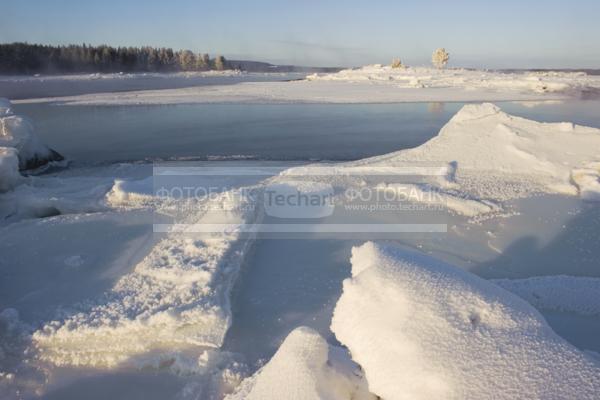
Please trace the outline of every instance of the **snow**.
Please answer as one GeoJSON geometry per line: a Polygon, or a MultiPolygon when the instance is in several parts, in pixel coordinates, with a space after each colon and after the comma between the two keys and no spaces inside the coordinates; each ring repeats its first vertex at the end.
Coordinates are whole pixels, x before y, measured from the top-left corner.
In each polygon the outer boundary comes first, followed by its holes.
{"type": "Polygon", "coordinates": [[[369,66],[360,69],[346,70],[337,73],[309,75],[305,80],[282,82],[238,82],[234,84],[203,86],[156,90],[140,90],[117,93],[84,94],[73,96],[37,98],[16,101],[24,103],[48,102],[75,105],[123,105],[156,104],[223,103],[379,103],[456,101],[461,102],[502,101],[535,101],[564,99],[600,89],[600,77],[587,75],[583,73],[552,72],[538,73],[534,72],[512,73],[462,69],[442,70],[421,67],[400,69],[378,66],[369,66]]]}
{"type": "MultiPolygon", "coordinates": [[[[450,209],[467,216],[496,211],[498,202],[529,196],[538,193],[577,195],[586,200],[598,199],[600,172],[600,129],[575,125],[571,123],[542,123],[508,115],[491,103],[465,105],[441,130],[437,136],[417,148],[409,149],[344,164],[346,167],[370,169],[400,167],[430,163],[446,164],[449,172],[444,180],[432,180],[429,187],[411,187],[422,192],[436,191],[450,209]]],[[[380,185],[381,190],[398,190],[394,185],[380,185]]]]}
{"type": "Polygon", "coordinates": [[[63,158],[56,152],[50,149],[35,135],[32,123],[24,117],[12,115],[10,102],[5,99],[0,99],[0,131],[0,147],[10,147],[14,148],[18,151],[19,167],[21,170],[37,168],[51,161],[61,161],[63,158]]]}
{"type": "Polygon", "coordinates": [[[384,183],[377,186],[377,189],[402,195],[411,200],[432,205],[437,205],[442,206],[458,214],[469,217],[473,217],[484,214],[500,211],[499,207],[490,201],[482,200],[477,200],[460,197],[459,195],[439,190],[434,190],[431,186],[411,184],[399,183],[387,184],[384,183]]]}
{"type": "Polygon", "coordinates": [[[0,192],[4,192],[10,190],[18,184],[22,178],[19,172],[19,166],[18,153],[16,149],[9,147],[0,147],[0,192]]]}
{"type": "MultiPolygon", "coordinates": [[[[383,398],[593,398],[600,388],[599,366],[555,334],[533,307],[596,316],[600,310],[598,279],[557,276],[488,282],[424,255],[407,252],[388,245],[368,243],[353,250],[351,275],[337,304],[331,326],[338,340],[350,350],[351,355],[308,327],[292,331],[269,362],[240,384],[251,368],[224,347],[225,337],[232,322],[231,291],[253,239],[233,230],[211,235],[174,231],[152,235],[152,223],[158,217],[170,220],[169,208],[177,203],[154,195],[154,178],[130,165],[95,167],[78,172],[76,168],[49,175],[22,177],[18,172],[17,149],[0,147],[0,181],[9,191],[0,195],[0,241],[4,253],[0,261],[1,273],[12,278],[0,281],[0,303],[17,309],[0,310],[0,397],[14,397],[14,381],[19,385],[37,372],[24,370],[24,365],[42,365],[49,371],[148,371],[190,378],[180,398],[220,399],[240,385],[228,399],[277,398],[372,399],[366,388],[383,398]]],[[[600,130],[566,123],[545,124],[508,115],[492,104],[466,105],[434,139],[417,148],[348,163],[310,165],[286,170],[269,181],[252,175],[238,184],[282,193],[328,195],[355,183],[368,185],[361,175],[373,175],[375,190],[407,193],[419,201],[441,204],[454,213],[469,218],[500,213],[505,202],[539,193],[567,195],[585,200],[598,199],[600,130]],[[416,169],[428,162],[430,183],[387,182],[390,169],[416,169]],[[300,181],[312,172],[314,181],[300,181]]],[[[218,223],[235,226],[259,221],[248,199],[226,194],[188,204],[180,226],[218,223]]],[[[458,237],[471,227],[458,223],[438,243],[443,251],[458,243],[454,252],[470,262],[474,258],[464,247],[473,243],[458,237]]],[[[278,333],[312,321],[299,309],[286,310],[277,324],[278,333]]],[[[305,209],[293,216],[285,209],[270,209],[271,216],[298,217],[329,217],[331,208],[305,209]]],[[[331,244],[324,244],[318,257],[347,258],[331,244]]],[[[280,268],[287,247],[273,244],[281,250],[268,263],[280,268]]],[[[34,388],[56,385],[53,375],[43,375],[34,388]]],[[[477,243],[483,247],[497,233],[493,228],[477,243]]],[[[323,282],[321,289],[334,291],[340,280],[323,282]]],[[[32,132],[25,119],[13,131],[32,132]]],[[[319,311],[321,320],[329,321],[329,309],[319,311]]],[[[484,231],[474,229],[469,235],[475,236],[484,231]]],[[[307,243],[306,252],[316,249],[307,243]]]]}
{"type": "Polygon", "coordinates": [[[550,310],[574,313],[582,315],[600,315],[600,280],[599,278],[558,275],[554,276],[533,277],[522,279],[498,279],[492,281],[497,285],[521,297],[529,303],[539,309],[550,310]]]}
{"type": "Polygon", "coordinates": [[[590,88],[600,88],[600,78],[577,72],[539,72],[505,73],[483,70],[451,69],[440,69],[421,67],[392,68],[391,66],[371,65],[360,68],[343,70],[336,73],[308,75],[307,80],[315,81],[367,82],[382,85],[392,85],[398,88],[467,88],[471,90],[483,89],[502,90],[520,92],[548,93],[557,92],[576,92],[590,88]]]}
{"type": "Polygon", "coordinates": [[[191,71],[167,73],[154,73],[150,72],[136,73],[101,73],[79,74],[45,75],[23,76],[24,75],[4,76],[0,76],[0,82],[15,82],[38,81],[78,81],[101,80],[110,80],[125,81],[134,79],[147,78],[165,79],[174,77],[191,78],[195,77],[232,76],[236,76],[245,74],[238,70],[226,70],[222,71],[212,70],[210,71],[191,71]]]}
{"type": "Polygon", "coordinates": [[[493,284],[464,271],[425,255],[405,251],[393,246],[369,242],[352,250],[352,277],[344,281],[343,292],[335,308],[331,328],[337,338],[350,350],[353,360],[363,368],[371,392],[385,399],[504,399],[527,398],[561,399],[565,398],[594,399],[600,389],[600,365],[556,335],[537,311],[525,301],[493,284]]]}
{"type": "Polygon", "coordinates": [[[328,345],[324,338],[315,331],[306,327],[299,327],[291,332],[268,363],[251,377],[245,380],[234,394],[227,396],[225,400],[277,400],[281,399],[298,400],[343,400],[350,399],[361,400],[376,399],[367,392],[365,381],[357,366],[348,358],[343,349],[328,345]]]}
{"type": "Polygon", "coordinates": [[[3,117],[12,114],[12,109],[11,111],[12,106],[11,102],[8,99],[4,98],[0,98],[0,117],[3,117]]]}
{"type": "MultiPolygon", "coordinates": [[[[40,358],[59,366],[83,366],[110,368],[123,364],[142,366],[154,363],[156,359],[167,359],[187,348],[220,348],[231,321],[231,312],[229,308],[229,294],[250,240],[240,238],[239,234],[234,231],[218,233],[212,237],[194,235],[190,233],[174,232],[159,241],[131,272],[121,277],[112,288],[97,299],[84,302],[74,308],[68,317],[50,322],[33,334],[33,340],[40,353],[40,358]],[[149,353],[154,355],[148,358],[139,356],[149,353]]],[[[210,207],[196,207],[187,217],[187,222],[199,224],[213,220],[218,213],[223,224],[251,223],[253,216],[243,206],[244,198],[224,193],[210,200],[210,207]]]]}
{"type": "Polygon", "coordinates": [[[127,179],[116,179],[112,188],[108,194],[107,192],[107,202],[114,207],[121,206],[139,206],[143,204],[151,204],[154,200],[153,185],[154,181],[152,176],[146,178],[137,180],[127,179]]]}
{"type": "Polygon", "coordinates": [[[0,197],[0,220],[6,223],[12,223],[27,218],[41,218],[56,215],[89,213],[109,210],[103,198],[112,185],[114,180],[110,178],[82,177],[61,178],[55,177],[38,177],[32,176],[25,178],[19,176],[22,184],[0,197]]]}
{"type": "Polygon", "coordinates": [[[327,183],[349,187],[358,183],[357,190],[362,190],[361,185],[372,185],[373,189],[386,193],[394,193],[410,201],[445,208],[453,213],[475,219],[510,213],[505,206],[511,201],[539,194],[555,194],[579,197],[587,201],[597,201],[600,196],[600,129],[576,125],[567,122],[555,123],[542,123],[510,115],[491,103],[466,105],[442,128],[437,136],[420,146],[383,155],[344,163],[312,165],[290,168],[281,177],[312,174],[330,175],[330,179],[320,178],[327,183]],[[422,175],[419,183],[411,182],[410,175],[422,175]],[[354,177],[355,183],[343,176],[354,177]]]}
{"type": "Polygon", "coordinates": [[[23,384],[17,378],[17,374],[23,372],[25,368],[21,364],[22,355],[27,349],[29,327],[20,320],[18,311],[9,307],[0,312],[0,398],[10,398],[13,387],[16,386],[22,395],[31,395],[27,382],[23,384]]]}

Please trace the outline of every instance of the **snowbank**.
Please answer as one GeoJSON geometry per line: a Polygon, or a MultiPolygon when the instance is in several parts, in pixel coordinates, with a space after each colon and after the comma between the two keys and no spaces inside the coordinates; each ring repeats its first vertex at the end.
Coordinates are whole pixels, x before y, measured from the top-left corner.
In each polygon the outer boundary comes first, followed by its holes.
{"type": "Polygon", "coordinates": [[[562,72],[541,72],[503,73],[491,71],[458,69],[439,69],[423,67],[394,68],[390,66],[371,65],[360,68],[343,70],[336,73],[324,74],[313,74],[306,78],[311,81],[367,82],[374,84],[392,85],[398,88],[463,88],[471,90],[486,89],[521,92],[543,93],[562,92],[577,92],[591,88],[600,88],[600,77],[590,76],[584,73],[562,72]]]}
{"type": "Polygon", "coordinates": [[[600,188],[600,129],[574,125],[570,123],[541,123],[505,114],[492,103],[465,105],[442,129],[437,136],[419,147],[349,163],[346,166],[371,168],[416,165],[427,163],[447,164],[450,172],[444,181],[431,181],[432,187],[447,195],[448,206],[466,215],[495,210],[489,203],[476,205],[471,200],[503,201],[538,193],[554,193],[580,196],[588,200],[599,198],[600,188]]]}
{"type": "Polygon", "coordinates": [[[19,167],[22,170],[33,169],[41,166],[53,161],[60,161],[64,158],[55,151],[49,148],[35,135],[33,126],[28,120],[20,116],[12,115],[11,106],[9,101],[5,99],[0,99],[0,147],[10,147],[14,148],[18,151],[19,167]]]}
{"type": "Polygon", "coordinates": [[[498,279],[492,281],[497,285],[521,297],[537,308],[575,313],[583,315],[600,315],[600,278],[565,276],[544,276],[521,279],[498,279]]]}
{"type": "Polygon", "coordinates": [[[8,191],[17,185],[22,178],[19,172],[19,165],[18,154],[15,148],[7,147],[0,147],[0,192],[8,191]]]}
{"type": "Polygon", "coordinates": [[[594,399],[600,390],[600,366],[555,334],[536,310],[523,300],[493,284],[467,272],[421,254],[406,252],[394,247],[369,242],[352,250],[352,277],[344,281],[342,294],[335,309],[331,327],[337,338],[349,348],[353,359],[363,367],[371,392],[387,400],[402,399],[503,399],[528,398],[561,399],[567,398],[594,399]]]}
{"type": "Polygon", "coordinates": [[[348,358],[343,349],[331,346],[315,331],[306,327],[299,327],[290,333],[272,358],[267,364],[251,377],[242,382],[235,394],[228,396],[225,400],[278,400],[282,399],[297,400],[346,400],[351,399],[360,400],[375,399],[368,392],[362,375],[355,364],[348,358]]]}

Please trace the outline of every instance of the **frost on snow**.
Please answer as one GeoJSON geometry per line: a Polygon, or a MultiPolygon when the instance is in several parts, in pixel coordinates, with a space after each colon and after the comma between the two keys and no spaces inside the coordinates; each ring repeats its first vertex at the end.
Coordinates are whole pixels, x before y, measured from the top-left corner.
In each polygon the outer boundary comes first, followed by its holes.
{"type": "Polygon", "coordinates": [[[404,399],[507,399],[524,398],[563,399],[568,398],[595,399],[600,390],[600,366],[553,332],[539,313],[522,299],[481,278],[425,255],[404,251],[396,247],[369,242],[352,250],[352,277],[344,281],[342,294],[336,305],[331,327],[337,338],[350,350],[353,360],[362,366],[371,392],[387,400],[404,399]]]}

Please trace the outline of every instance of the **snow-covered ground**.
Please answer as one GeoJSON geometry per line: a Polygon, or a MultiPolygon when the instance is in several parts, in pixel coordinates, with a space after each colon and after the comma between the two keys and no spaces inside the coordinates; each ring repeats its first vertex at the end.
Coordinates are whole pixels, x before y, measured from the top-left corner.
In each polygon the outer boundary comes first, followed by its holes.
{"type": "Polygon", "coordinates": [[[545,93],[562,92],[576,92],[600,88],[600,79],[596,76],[590,76],[582,72],[532,72],[510,73],[482,70],[450,69],[434,69],[427,67],[409,67],[393,68],[389,66],[371,65],[360,68],[343,70],[337,73],[308,75],[307,80],[316,81],[367,82],[386,85],[392,85],[399,88],[466,88],[470,90],[489,89],[545,93]]]}
{"type": "MultiPolygon", "coordinates": [[[[104,391],[120,378],[119,384],[162,380],[164,391],[154,391],[151,385],[136,388],[148,397],[216,399],[277,398],[309,399],[482,398],[594,398],[600,389],[600,366],[580,343],[571,344],[556,334],[535,308],[575,314],[595,322],[600,308],[600,271],[588,271],[588,277],[566,277],[576,266],[565,265],[558,276],[533,277],[523,270],[520,279],[500,270],[500,280],[487,281],[448,263],[389,244],[367,243],[339,256],[352,263],[341,293],[335,293],[335,311],[322,317],[331,328],[314,330],[284,321],[298,321],[297,315],[306,313],[305,326],[319,310],[306,311],[301,304],[290,304],[278,328],[288,336],[274,355],[263,353],[264,365],[246,361],[243,347],[232,353],[224,346],[232,321],[232,291],[242,269],[253,270],[247,263],[256,240],[243,232],[267,219],[256,197],[243,195],[249,187],[256,193],[283,188],[292,193],[342,196],[349,188],[399,194],[410,203],[438,203],[449,224],[448,233],[433,239],[417,235],[398,239],[404,247],[428,246],[437,258],[459,253],[466,261],[479,251],[502,253],[506,247],[492,249],[493,235],[513,234],[519,223],[535,226],[537,216],[519,203],[540,196],[535,209],[542,213],[549,196],[576,202],[581,210],[597,210],[600,158],[600,130],[566,123],[546,124],[510,116],[491,104],[465,105],[434,139],[417,148],[348,163],[304,165],[284,170],[267,180],[258,173],[227,177],[227,188],[216,195],[190,199],[166,198],[155,192],[156,175],[144,164],[121,164],[69,169],[40,176],[21,176],[10,150],[1,153],[0,164],[5,191],[0,198],[0,398],[47,396],[57,398],[80,397],[91,380],[104,391]],[[403,181],[416,167],[430,169],[426,182],[403,181]],[[182,229],[153,234],[152,225],[173,223],[182,229]],[[226,227],[209,235],[194,231],[196,227],[218,224],[226,227]]],[[[260,343],[272,334],[259,326],[242,332],[260,343]]],[[[280,252],[267,262],[279,270],[293,261],[280,252]]],[[[260,171],[261,163],[236,162],[237,169],[260,171]]],[[[335,207],[330,204],[317,215],[326,222],[335,207]]],[[[543,259],[535,266],[541,275],[554,275],[557,271],[544,271],[543,259]]],[[[292,217],[310,217],[316,214],[295,213],[292,217]]],[[[321,85],[311,81],[285,84],[321,85]]],[[[320,256],[331,257],[327,248],[320,256]]],[[[598,223],[590,231],[597,235],[598,223]]]]}
{"type": "Polygon", "coordinates": [[[560,399],[564,398],[593,399],[600,389],[600,366],[596,361],[557,336],[533,307],[521,299],[474,275],[424,255],[403,251],[388,245],[378,245],[370,242],[352,250],[352,277],[344,282],[343,293],[336,306],[332,321],[332,330],[340,341],[347,346],[354,360],[363,367],[370,391],[385,399],[502,399],[529,398],[560,399]]]}
{"type": "Polygon", "coordinates": [[[287,82],[245,82],[232,85],[221,85],[190,87],[174,89],[133,91],[122,93],[103,93],[74,96],[50,97],[22,100],[22,102],[51,102],[63,104],[112,105],[251,102],[257,103],[286,103],[293,102],[316,103],[377,103],[458,101],[463,102],[517,100],[543,100],[562,99],[600,91],[600,76],[589,76],[584,73],[550,72],[540,73],[507,73],[459,69],[439,70],[425,67],[393,69],[385,66],[368,66],[360,69],[346,70],[337,73],[309,75],[306,79],[287,82]]]}

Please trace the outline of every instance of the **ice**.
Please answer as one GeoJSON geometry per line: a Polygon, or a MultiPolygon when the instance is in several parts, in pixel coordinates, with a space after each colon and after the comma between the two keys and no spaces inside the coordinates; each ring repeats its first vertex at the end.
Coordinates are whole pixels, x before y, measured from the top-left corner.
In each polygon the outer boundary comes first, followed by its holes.
{"type": "Polygon", "coordinates": [[[4,98],[0,98],[0,117],[3,117],[12,114],[12,109],[11,111],[12,106],[11,102],[8,99],[4,98]]]}
{"type": "Polygon", "coordinates": [[[363,400],[372,400],[376,399],[368,391],[363,377],[358,368],[348,357],[343,349],[330,345],[315,331],[306,327],[298,327],[290,333],[270,361],[251,377],[246,379],[234,394],[226,397],[226,400],[277,400],[281,399],[298,400],[344,400],[348,399],[363,400]]]}
{"type": "Polygon", "coordinates": [[[154,180],[152,176],[146,178],[137,180],[127,179],[116,179],[112,188],[108,194],[107,192],[107,202],[113,206],[131,206],[138,207],[145,204],[152,204],[154,201],[154,180]]]}
{"type": "Polygon", "coordinates": [[[22,177],[19,172],[19,166],[18,153],[15,148],[7,147],[0,147],[0,192],[4,192],[9,190],[16,186],[22,179],[22,177]]]}
{"type": "MultiPolygon", "coordinates": [[[[600,186],[598,182],[600,153],[600,129],[574,125],[570,123],[542,123],[508,115],[491,103],[465,105],[442,129],[437,136],[419,147],[348,163],[349,167],[375,168],[414,165],[428,163],[447,164],[452,173],[444,180],[431,182],[431,188],[438,190],[446,201],[447,207],[465,215],[469,215],[496,210],[494,203],[530,196],[536,193],[578,195],[585,199],[595,199],[600,186]]],[[[393,186],[386,190],[394,190],[393,186]]]]}
{"type": "MultiPolygon", "coordinates": [[[[218,399],[235,388],[247,372],[240,358],[222,349],[231,321],[230,292],[253,239],[232,230],[212,236],[169,230],[163,235],[151,235],[152,219],[169,205],[153,193],[153,177],[124,171],[132,166],[93,167],[81,173],[72,168],[57,174],[20,177],[14,149],[8,149],[0,160],[22,184],[0,195],[0,241],[3,251],[0,267],[9,280],[0,280],[0,303],[16,308],[27,323],[32,322],[32,337],[11,309],[0,315],[0,326],[18,326],[20,334],[0,335],[0,348],[12,348],[11,362],[2,361],[3,378],[14,372],[25,349],[51,371],[135,372],[168,373],[194,381],[182,390],[180,398],[218,399]]],[[[370,398],[366,388],[385,399],[404,398],[593,398],[600,388],[598,367],[587,357],[553,333],[540,315],[528,303],[499,287],[507,288],[539,308],[597,316],[598,283],[594,278],[548,277],[490,283],[423,255],[406,252],[392,246],[369,243],[353,251],[351,279],[347,279],[332,322],[332,330],[353,356],[306,327],[293,331],[265,366],[246,380],[231,398],[370,398]]],[[[299,181],[298,173],[310,172],[311,166],[287,170],[270,181],[241,183],[286,193],[326,195],[356,182],[343,174],[348,168],[373,177],[376,190],[415,192],[413,198],[440,203],[460,216],[496,215],[508,201],[538,193],[561,194],[592,201],[597,193],[600,131],[567,123],[545,124],[510,116],[491,103],[465,106],[434,139],[417,148],[354,162],[318,165],[333,169],[331,183],[327,174],[315,176],[313,181],[299,181]],[[430,182],[419,184],[387,181],[386,168],[417,166],[424,161],[436,171],[430,182]]],[[[224,192],[208,208],[190,203],[182,224],[240,224],[256,222],[257,214],[243,211],[252,199],[233,200],[224,192]]],[[[304,300],[303,306],[293,310],[278,308],[282,316],[273,330],[284,336],[294,326],[315,323],[304,313],[320,313],[319,321],[328,321],[330,310],[304,300]]],[[[456,223],[448,237],[437,241],[443,252],[451,243],[463,245],[451,250],[476,267],[480,264],[461,236],[462,218],[451,216],[456,223]]],[[[323,257],[348,259],[339,253],[331,256],[333,245],[302,244],[301,252],[320,250],[323,257]]],[[[280,269],[287,245],[274,244],[277,256],[265,263],[280,269]]],[[[286,210],[270,210],[271,215],[305,218],[316,214],[285,214],[286,210]]],[[[235,351],[250,354],[251,337],[235,351]]],[[[336,280],[317,286],[330,291],[342,278],[336,280]]],[[[274,277],[268,275],[261,287],[270,287],[274,277]]],[[[330,209],[319,209],[318,217],[328,216],[330,209]]],[[[491,235],[476,243],[484,247],[491,235]]],[[[314,267],[316,281],[324,278],[314,267]]],[[[15,381],[24,382],[17,370],[15,381]]],[[[57,385],[50,377],[47,386],[57,385]]]]}
{"type": "Polygon", "coordinates": [[[575,91],[590,87],[600,87],[600,79],[596,77],[577,72],[544,72],[504,73],[489,71],[458,69],[439,69],[424,67],[393,68],[389,66],[370,65],[360,68],[343,70],[336,73],[324,74],[313,74],[306,78],[311,81],[367,82],[382,85],[393,85],[399,88],[454,88],[487,89],[517,91],[527,91],[541,93],[554,92],[575,91]]]}
{"type": "Polygon", "coordinates": [[[0,147],[14,148],[18,151],[19,165],[19,169],[24,170],[37,168],[51,161],[60,161],[64,158],[55,151],[49,148],[35,135],[32,123],[23,117],[12,114],[10,101],[4,99],[0,99],[0,147]]]}
{"type": "Polygon", "coordinates": [[[461,197],[457,194],[452,193],[439,190],[435,190],[431,187],[426,185],[407,184],[387,184],[383,183],[376,187],[380,190],[391,192],[406,196],[406,198],[423,203],[442,206],[458,214],[469,217],[474,217],[482,214],[486,214],[499,211],[499,207],[490,201],[472,199],[461,197]]]}
{"type": "MultiPolygon", "coordinates": [[[[220,347],[231,321],[229,305],[229,294],[250,239],[240,238],[238,232],[232,231],[205,237],[183,232],[173,232],[157,243],[132,272],[121,277],[111,289],[97,299],[85,302],[74,308],[67,318],[49,322],[33,334],[33,340],[40,352],[40,358],[60,366],[87,366],[101,368],[111,368],[124,364],[135,367],[153,365],[156,359],[169,360],[184,349],[212,349],[220,347]]],[[[201,224],[212,221],[219,212],[221,223],[234,225],[252,221],[252,211],[246,211],[242,203],[247,200],[224,193],[210,201],[209,207],[196,206],[186,217],[186,223],[201,224]]]]}
{"type": "Polygon", "coordinates": [[[534,277],[522,279],[497,279],[492,282],[511,292],[521,297],[537,308],[541,309],[568,312],[583,315],[600,315],[600,278],[567,276],[563,275],[553,276],[534,277]]]}
{"type": "Polygon", "coordinates": [[[505,73],[489,71],[457,69],[441,70],[420,67],[401,69],[378,66],[370,66],[359,69],[347,70],[332,74],[314,74],[301,81],[278,82],[246,82],[229,85],[199,86],[175,89],[130,91],[123,93],[108,93],[86,94],[75,96],[51,97],[23,100],[19,102],[48,102],[77,105],[106,105],[218,103],[228,102],[241,103],[354,103],[440,102],[445,101],[467,102],[484,101],[532,101],[564,99],[579,95],[583,92],[598,90],[600,86],[600,77],[589,76],[584,73],[550,72],[505,73]]]}
{"type": "Polygon", "coordinates": [[[408,200],[444,207],[457,214],[473,218],[480,216],[492,216],[508,212],[503,205],[510,201],[538,194],[554,194],[576,196],[589,201],[598,200],[600,191],[600,129],[575,125],[571,123],[542,123],[510,115],[491,103],[465,105],[442,129],[437,136],[418,147],[345,163],[312,165],[293,168],[284,173],[282,177],[308,173],[314,169],[320,169],[334,177],[330,183],[350,185],[350,180],[343,181],[343,175],[383,176],[385,170],[390,175],[398,175],[396,181],[387,181],[383,177],[378,181],[364,183],[374,185],[374,189],[404,195],[408,200]],[[421,183],[413,184],[407,176],[424,170],[421,183]]]}
{"type": "Polygon", "coordinates": [[[538,312],[522,299],[481,278],[425,255],[406,251],[390,245],[369,242],[352,250],[352,277],[344,281],[343,292],[335,308],[331,328],[338,340],[348,347],[354,360],[364,369],[370,391],[384,399],[504,399],[527,398],[562,399],[566,398],[595,399],[600,388],[600,367],[596,362],[555,334],[538,312]]]}
{"type": "Polygon", "coordinates": [[[580,195],[584,200],[591,201],[600,201],[600,162],[592,162],[580,169],[574,169],[572,172],[572,181],[578,186],[580,195]]]}

